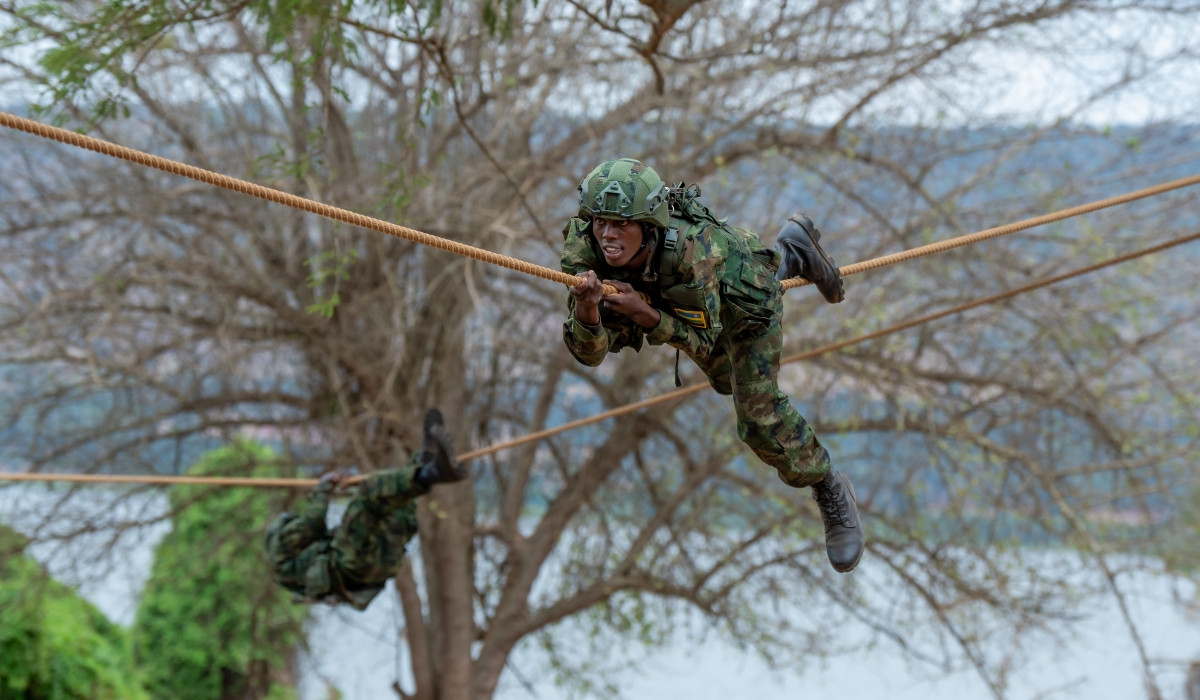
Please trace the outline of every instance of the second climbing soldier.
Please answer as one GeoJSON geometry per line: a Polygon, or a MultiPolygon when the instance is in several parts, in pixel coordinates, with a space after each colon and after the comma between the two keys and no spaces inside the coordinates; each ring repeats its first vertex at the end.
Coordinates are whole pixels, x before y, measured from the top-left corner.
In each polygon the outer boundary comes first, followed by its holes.
{"type": "Polygon", "coordinates": [[[325,474],[298,514],[283,512],[268,530],[265,543],[277,583],[307,601],[349,604],[362,611],[396,572],[403,558],[406,544],[417,534],[416,499],[429,492],[434,484],[466,479],[466,473],[453,459],[452,444],[439,411],[432,409],[425,416],[423,450],[414,453],[405,467],[372,474],[360,482],[358,494],[350,502],[339,526],[330,532],[326,526],[326,514],[331,492],[346,476],[341,471],[325,474]]]}

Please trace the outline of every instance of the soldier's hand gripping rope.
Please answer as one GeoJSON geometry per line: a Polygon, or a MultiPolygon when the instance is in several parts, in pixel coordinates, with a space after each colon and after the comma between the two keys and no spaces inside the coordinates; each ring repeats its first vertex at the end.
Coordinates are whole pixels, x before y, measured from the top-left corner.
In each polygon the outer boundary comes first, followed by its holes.
{"type": "Polygon", "coordinates": [[[350,474],[342,470],[335,470],[324,474],[320,477],[316,489],[317,491],[328,494],[333,492],[338,489],[350,474]]]}

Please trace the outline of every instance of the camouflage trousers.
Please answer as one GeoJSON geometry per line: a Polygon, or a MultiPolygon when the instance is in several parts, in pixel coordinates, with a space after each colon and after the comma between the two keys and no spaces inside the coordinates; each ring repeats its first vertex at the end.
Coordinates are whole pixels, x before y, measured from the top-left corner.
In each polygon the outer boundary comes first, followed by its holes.
{"type": "Polygon", "coordinates": [[[720,394],[733,396],[736,411],[738,436],[762,461],[776,469],[781,480],[790,486],[798,488],[814,485],[831,471],[829,454],[816,437],[814,431],[790,403],[788,398],[779,388],[777,382],[784,337],[776,314],[765,329],[754,333],[731,334],[705,358],[692,358],[705,374],[713,388],[720,394]]]}
{"type": "Polygon", "coordinates": [[[340,524],[333,533],[330,551],[331,563],[337,570],[345,587],[350,590],[373,587],[384,584],[396,571],[403,558],[406,544],[417,534],[417,521],[415,500],[426,491],[411,481],[416,471],[412,467],[376,473],[360,483],[358,495],[350,502],[340,524]]]}

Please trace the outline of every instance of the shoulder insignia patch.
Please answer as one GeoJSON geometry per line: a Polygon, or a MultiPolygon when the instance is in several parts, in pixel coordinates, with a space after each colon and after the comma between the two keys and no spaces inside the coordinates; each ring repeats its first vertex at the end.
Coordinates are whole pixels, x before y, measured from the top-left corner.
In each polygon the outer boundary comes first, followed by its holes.
{"type": "Polygon", "coordinates": [[[690,310],[682,309],[678,307],[674,307],[675,314],[682,320],[695,327],[703,329],[708,327],[706,313],[702,310],[690,310]]]}

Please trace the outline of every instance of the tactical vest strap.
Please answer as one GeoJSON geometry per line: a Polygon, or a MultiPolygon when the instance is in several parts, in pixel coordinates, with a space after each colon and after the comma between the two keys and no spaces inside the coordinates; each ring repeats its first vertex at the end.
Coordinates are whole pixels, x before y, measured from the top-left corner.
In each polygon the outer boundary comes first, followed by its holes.
{"type": "Polygon", "coordinates": [[[660,286],[665,287],[675,286],[678,282],[678,274],[679,256],[681,245],[679,239],[679,232],[677,227],[666,228],[663,241],[663,249],[660,261],[659,278],[658,282],[660,286]]]}
{"type": "MultiPolygon", "coordinates": [[[[680,256],[685,243],[678,227],[671,227],[666,229],[663,242],[663,251],[660,259],[658,283],[660,288],[667,288],[679,284],[681,280],[679,273],[680,256]]],[[[706,220],[701,220],[689,235],[691,237],[697,237],[714,224],[706,220]]]]}

